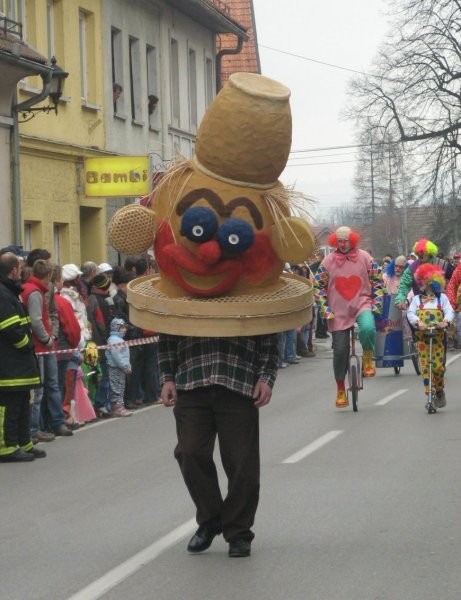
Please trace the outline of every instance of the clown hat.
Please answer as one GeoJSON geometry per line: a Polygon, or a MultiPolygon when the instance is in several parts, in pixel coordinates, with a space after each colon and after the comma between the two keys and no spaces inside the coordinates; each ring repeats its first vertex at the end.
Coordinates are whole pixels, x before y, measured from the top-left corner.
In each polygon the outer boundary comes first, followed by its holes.
{"type": "Polygon", "coordinates": [[[283,84],[261,75],[250,73],[234,73],[207,109],[197,134],[194,163],[201,171],[215,178],[250,187],[270,188],[274,186],[286,165],[290,150],[292,127],[289,101],[290,90],[283,84]]]}
{"type": "Polygon", "coordinates": [[[438,253],[438,248],[436,244],[426,238],[422,238],[416,242],[413,247],[413,252],[417,255],[423,253],[429,256],[434,256],[438,253]]]}
{"type": "Polygon", "coordinates": [[[431,289],[436,294],[442,292],[445,286],[445,279],[443,270],[439,266],[429,263],[425,263],[417,268],[415,274],[415,278],[419,286],[426,289],[431,289]]]}

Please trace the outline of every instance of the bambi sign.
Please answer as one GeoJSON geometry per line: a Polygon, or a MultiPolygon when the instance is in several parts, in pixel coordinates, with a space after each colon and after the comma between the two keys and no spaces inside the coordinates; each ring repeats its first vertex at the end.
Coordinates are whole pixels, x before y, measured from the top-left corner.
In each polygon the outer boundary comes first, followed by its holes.
{"type": "Polygon", "coordinates": [[[146,156],[118,156],[120,157],[100,158],[87,158],[85,161],[85,192],[87,197],[123,197],[132,196],[136,197],[146,195],[150,192],[149,163],[149,158],[146,156]]]}

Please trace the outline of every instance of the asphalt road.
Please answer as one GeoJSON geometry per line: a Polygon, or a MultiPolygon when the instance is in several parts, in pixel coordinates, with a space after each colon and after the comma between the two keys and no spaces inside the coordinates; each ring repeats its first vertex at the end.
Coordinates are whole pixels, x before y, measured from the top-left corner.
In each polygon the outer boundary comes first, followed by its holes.
{"type": "Polygon", "coordinates": [[[359,398],[359,411],[335,409],[329,341],[319,343],[317,356],[280,371],[272,402],[261,411],[262,488],[251,558],[230,560],[223,537],[217,538],[207,553],[189,556],[184,547],[195,529],[194,510],[173,457],[175,430],[172,411],[161,406],[146,407],[129,419],[113,419],[84,427],[71,438],[40,445],[49,453],[45,459],[18,465],[0,464],[0,600],[92,600],[98,598],[117,600],[312,600],[459,600],[461,596],[460,454],[461,446],[461,353],[450,351],[447,378],[447,407],[430,416],[425,412],[421,382],[408,362],[397,377],[391,369],[380,369],[374,379],[367,379],[359,398]]]}

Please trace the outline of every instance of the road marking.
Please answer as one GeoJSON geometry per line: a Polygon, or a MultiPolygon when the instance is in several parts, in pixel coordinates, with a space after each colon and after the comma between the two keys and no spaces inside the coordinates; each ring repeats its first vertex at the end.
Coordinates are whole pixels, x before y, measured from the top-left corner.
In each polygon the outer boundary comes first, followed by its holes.
{"type": "Polygon", "coordinates": [[[282,461],[285,464],[289,464],[298,462],[322,447],[334,439],[338,436],[344,432],[341,430],[332,430],[319,438],[299,451],[282,461]]]}
{"type": "Polygon", "coordinates": [[[409,391],[407,390],[409,389],[402,389],[380,400],[375,403],[376,406],[381,406],[385,405],[397,397],[409,391]]]}
{"type": "Polygon", "coordinates": [[[109,591],[152,561],[156,558],[164,551],[197,529],[197,524],[195,519],[191,519],[171,532],[108,572],[104,575],[70,597],[68,600],[97,600],[109,591]]]}
{"type": "Polygon", "coordinates": [[[448,366],[449,365],[461,357],[461,354],[458,353],[450,358],[450,359],[446,361],[446,365],[448,366]]]}

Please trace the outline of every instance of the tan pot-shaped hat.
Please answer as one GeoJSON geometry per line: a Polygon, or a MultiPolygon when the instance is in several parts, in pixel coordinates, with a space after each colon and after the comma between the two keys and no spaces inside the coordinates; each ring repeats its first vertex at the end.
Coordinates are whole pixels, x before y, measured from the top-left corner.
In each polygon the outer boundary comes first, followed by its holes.
{"type": "Polygon", "coordinates": [[[200,170],[219,179],[256,187],[267,188],[273,187],[284,169],[290,152],[292,127],[289,101],[290,91],[285,85],[266,77],[250,73],[236,73],[231,75],[227,83],[210,105],[202,121],[197,134],[195,163],[200,170]]]}

